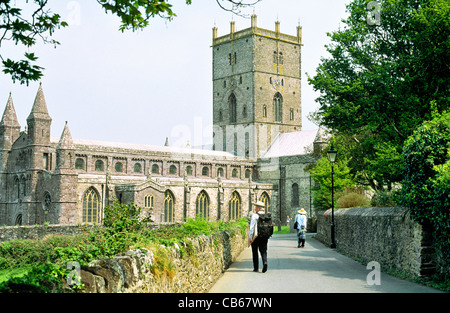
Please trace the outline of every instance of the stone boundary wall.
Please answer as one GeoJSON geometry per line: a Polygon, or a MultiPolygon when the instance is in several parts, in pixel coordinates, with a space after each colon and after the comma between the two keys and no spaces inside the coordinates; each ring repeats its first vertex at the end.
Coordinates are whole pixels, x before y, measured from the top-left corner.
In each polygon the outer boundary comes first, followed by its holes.
{"type": "MultiPolygon", "coordinates": [[[[371,208],[355,208],[334,210],[335,222],[335,240],[338,251],[357,259],[366,264],[371,261],[379,262],[383,270],[391,269],[415,277],[423,276],[424,268],[428,263],[432,263],[429,256],[425,255],[424,239],[425,235],[421,225],[411,219],[408,209],[403,207],[375,207],[371,208]]],[[[316,238],[328,246],[331,242],[331,210],[324,212],[317,212],[317,233],[316,238]]]]}
{"type": "Polygon", "coordinates": [[[72,235],[79,234],[84,232],[86,228],[92,228],[93,226],[64,225],[52,224],[47,226],[42,225],[20,226],[4,226],[0,227],[0,242],[2,242],[17,239],[31,239],[35,240],[42,239],[48,235],[72,235]]]}
{"type": "MultiPolygon", "coordinates": [[[[203,236],[193,239],[189,239],[190,243],[184,243],[181,248],[177,243],[170,247],[161,246],[168,260],[172,265],[170,269],[171,275],[157,275],[151,270],[153,266],[158,267],[157,262],[161,262],[154,251],[146,249],[132,250],[112,258],[91,261],[87,266],[82,266],[80,271],[81,281],[85,286],[84,290],[77,291],[83,293],[192,293],[207,292],[222,274],[247,246],[247,236],[241,233],[240,228],[232,231],[224,231],[208,236],[203,236]],[[186,253],[188,245],[191,250],[190,256],[186,253]]],[[[64,289],[68,292],[73,292],[68,286],[64,289]]]]}

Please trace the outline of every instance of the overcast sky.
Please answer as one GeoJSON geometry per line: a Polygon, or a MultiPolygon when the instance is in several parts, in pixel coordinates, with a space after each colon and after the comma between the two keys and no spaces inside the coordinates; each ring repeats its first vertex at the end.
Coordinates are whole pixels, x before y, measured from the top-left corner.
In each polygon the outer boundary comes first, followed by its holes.
{"type": "MultiPolygon", "coordinates": [[[[88,0],[77,1],[55,0],[48,2],[51,8],[69,22],[70,26],[55,32],[54,38],[62,44],[55,49],[53,46],[40,44],[28,51],[37,53],[39,64],[45,68],[42,84],[49,113],[52,118],[51,137],[60,137],[66,120],[73,138],[144,144],[163,145],[167,136],[171,145],[184,146],[189,138],[192,146],[211,144],[212,130],[212,28],[216,25],[219,37],[229,33],[231,19],[236,22],[236,31],[250,27],[250,20],[234,15],[221,9],[214,0],[193,0],[193,5],[186,5],[184,0],[173,0],[176,18],[169,22],[155,17],[144,31],[120,33],[118,18],[105,13],[96,1],[88,0]]],[[[276,20],[280,20],[281,32],[296,36],[296,28],[299,22],[303,29],[302,72],[302,115],[304,131],[318,127],[307,120],[307,115],[318,107],[314,100],[317,96],[307,82],[305,72],[313,76],[322,56],[327,56],[324,45],[330,42],[325,33],[337,30],[342,19],[346,17],[345,6],[350,0],[263,0],[253,8],[244,12],[250,15],[254,12],[258,17],[258,27],[274,30],[276,20]]],[[[0,111],[3,111],[11,91],[18,118],[23,130],[37,91],[39,82],[32,83],[28,86],[12,82],[10,76],[0,72],[0,111]]],[[[3,42],[1,48],[2,56],[17,60],[23,56],[24,49],[16,47],[11,42],[3,42]]]]}

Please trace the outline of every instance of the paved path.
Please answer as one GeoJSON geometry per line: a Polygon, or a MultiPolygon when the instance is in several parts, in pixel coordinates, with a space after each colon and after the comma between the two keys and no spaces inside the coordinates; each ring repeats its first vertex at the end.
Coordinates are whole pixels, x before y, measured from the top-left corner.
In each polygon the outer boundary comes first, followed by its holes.
{"type": "Polygon", "coordinates": [[[282,235],[275,235],[269,240],[268,251],[268,271],[264,273],[256,273],[252,271],[252,263],[251,248],[246,248],[231,266],[210,290],[210,293],[301,293],[316,292],[329,293],[333,292],[350,293],[398,293],[431,293],[440,291],[432,288],[400,279],[384,273],[380,275],[380,285],[368,285],[367,276],[373,269],[368,270],[365,266],[327,247],[313,238],[308,234],[305,248],[297,248],[296,234],[284,234],[282,235]]]}

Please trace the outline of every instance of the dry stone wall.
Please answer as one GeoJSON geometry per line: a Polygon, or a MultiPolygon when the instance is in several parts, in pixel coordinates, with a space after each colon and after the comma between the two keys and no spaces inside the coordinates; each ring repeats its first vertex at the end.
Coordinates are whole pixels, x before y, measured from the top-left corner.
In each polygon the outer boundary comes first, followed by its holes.
{"type": "MultiPolygon", "coordinates": [[[[413,221],[407,208],[399,207],[392,207],[382,208],[376,207],[374,208],[355,208],[335,210],[335,238],[338,251],[358,259],[366,264],[371,261],[377,261],[385,270],[390,269],[416,277],[423,276],[425,267],[431,265],[426,246],[426,235],[421,225],[413,221]]],[[[316,238],[328,245],[331,243],[331,211],[317,212],[318,226],[316,238]]]]}
{"type": "Polygon", "coordinates": [[[151,269],[158,268],[157,262],[161,262],[156,252],[144,248],[130,251],[109,259],[94,260],[86,266],[82,266],[80,271],[81,281],[85,287],[78,292],[91,293],[189,293],[207,292],[224,271],[247,246],[247,237],[238,229],[231,231],[224,231],[208,236],[201,236],[197,238],[188,240],[180,245],[176,244],[171,247],[159,247],[164,250],[165,262],[169,264],[169,273],[158,273],[151,269]]]}

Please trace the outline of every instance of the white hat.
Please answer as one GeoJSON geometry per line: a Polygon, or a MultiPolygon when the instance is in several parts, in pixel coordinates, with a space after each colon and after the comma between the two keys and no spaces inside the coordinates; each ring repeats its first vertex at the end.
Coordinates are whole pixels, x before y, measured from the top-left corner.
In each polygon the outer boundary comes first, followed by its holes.
{"type": "Polygon", "coordinates": [[[303,207],[302,209],[301,209],[297,211],[299,214],[306,215],[307,213],[303,207]]]}
{"type": "Polygon", "coordinates": [[[265,203],[261,201],[256,201],[256,202],[252,204],[257,207],[265,208],[265,203]]]}

